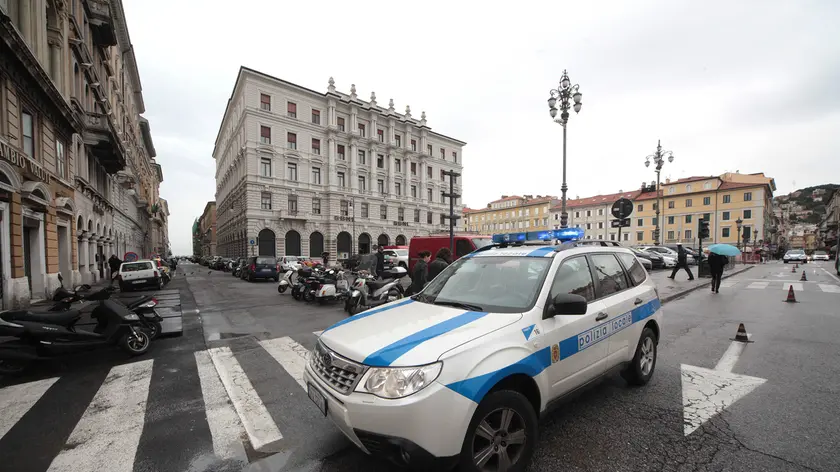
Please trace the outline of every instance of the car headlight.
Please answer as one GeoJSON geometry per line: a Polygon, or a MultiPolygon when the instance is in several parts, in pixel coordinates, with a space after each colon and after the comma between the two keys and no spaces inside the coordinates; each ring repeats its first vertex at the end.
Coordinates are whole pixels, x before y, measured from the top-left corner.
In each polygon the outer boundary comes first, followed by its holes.
{"type": "Polygon", "coordinates": [[[124,318],[125,320],[132,321],[138,321],[139,319],[138,315],[134,313],[130,313],[132,314],[125,315],[124,318]]]}
{"type": "Polygon", "coordinates": [[[365,382],[360,382],[355,391],[370,393],[379,397],[389,399],[403,398],[418,392],[426,387],[436,380],[442,369],[442,361],[423,366],[409,367],[373,367],[369,369],[365,382]]]}

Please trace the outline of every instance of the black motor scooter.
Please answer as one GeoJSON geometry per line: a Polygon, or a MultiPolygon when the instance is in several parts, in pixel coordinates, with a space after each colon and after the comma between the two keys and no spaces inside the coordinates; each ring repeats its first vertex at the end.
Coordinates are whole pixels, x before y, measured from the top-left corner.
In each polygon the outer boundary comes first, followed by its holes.
{"type": "Polygon", "coordinates": [[[140,316],[116,301],[109,299],[111,292],[106,288],[84,296],[84,300],[100,302],[91,315],[98,322],[93,332],[74,328],[81,315],[79,310],[34,312],[26,310],[0,312],[0,337],[11,337],[18,338],[0,343],[0,375],[19,374],[35,361],[50,359],[116,345],[132,356],[144,355],[151,347],[151,337],[149,332],[144,329],[140,316]]]}
{"type": "MultiPolygon", "coordinates": [[[[161,323],[163,320],[155,309],[158,303],[157,299],[149,295],[145,295],[124,303],[126,307],[135,313],[140,316],[141,323],[151,336],[152,340],[156,339],[160,335],[162,330],[161,323]]],[[[49,310],[55,312],[71,310],[73,303],[86,300],[83,292],[90,290],[91,286],[86,284],[76,287],[72,293],[65,288],[62,283],[53,296],[53,301],[56,302],[49,310]]],[[[116,290],[116,287],[108,287],[104,288],[113,294],[116,290]]],[[[83,314],[87,311],[83,307],[79,307],[79,311],[83,314]]],[[[59,280],[63,282],[60,273],[59,280]]]]}

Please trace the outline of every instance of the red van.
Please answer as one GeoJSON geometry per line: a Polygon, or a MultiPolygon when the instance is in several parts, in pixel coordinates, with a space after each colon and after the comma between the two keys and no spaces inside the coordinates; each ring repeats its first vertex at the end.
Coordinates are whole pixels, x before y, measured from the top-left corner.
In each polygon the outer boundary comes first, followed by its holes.
{"type": "MultiPolygon", "coordinates": [[[[412,238],[409,243],[409,274],[413,274],[413,268],[415,264],[419,259],[418,255],[420,251],[430,251],[433,260],[438,250],[445,247],[449,248],[449,233],[426,236],[416,236],[412,238]]],[[[479,248],[492,244],[492,236],[461,233],[454,235],[454,249],[453,261],[479,248]]]]}

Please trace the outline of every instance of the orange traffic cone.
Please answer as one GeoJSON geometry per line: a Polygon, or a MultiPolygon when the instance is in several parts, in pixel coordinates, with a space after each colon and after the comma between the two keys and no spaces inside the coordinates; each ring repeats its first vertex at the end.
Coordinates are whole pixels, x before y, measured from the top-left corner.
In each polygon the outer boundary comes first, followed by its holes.
{"type": "Polygon", "coordinates": [[[745,328],[745,325],[742,323],[740,323],[738,329],[736,333],[736,337],[731,340],[747,343],[751,342],[745,328]]]}
{"type": "Polygon", "coordinates": [[[791,273],[795,273],[797,268],[798,267],[792,267],[791,269],[791,273]]]}
{"type": "Polygon", "coordinates": [[[807,281],[806,274],[804,270],[802,273],[802,275],[800,281],[807,281]]]}
{"type": "Polygon", "coordinates": [[[785,301],[785,302],[796,303],[797,301],[795,297],[795,295],[794,290],[792,285],[790,285],[787,297],[785,301]]]}

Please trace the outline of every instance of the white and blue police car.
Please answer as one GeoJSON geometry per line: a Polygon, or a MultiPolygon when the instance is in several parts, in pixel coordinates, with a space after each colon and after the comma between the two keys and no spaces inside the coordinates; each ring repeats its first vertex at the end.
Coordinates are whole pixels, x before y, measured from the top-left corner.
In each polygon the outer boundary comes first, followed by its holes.
{"type": "Polygon", "coordinates": [[[568,241],[561,244],[528,245],[529,240],[580,238],[577,229],[493,236],[496,244],[474,251],[451,264],[418,294],[350,317],[324,330],[308,360],[304,376],[310,398],[350,440],[367,453],[385,456],[417,470],[449,469],[459,464],[461,471],[521,471],[527,468],[537,442],[539,416],[555,401],[615,369],[632,385],[646,385],[654,371],[663,317],[657,290],[633,252],[608,241],[568,241]]]}

